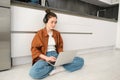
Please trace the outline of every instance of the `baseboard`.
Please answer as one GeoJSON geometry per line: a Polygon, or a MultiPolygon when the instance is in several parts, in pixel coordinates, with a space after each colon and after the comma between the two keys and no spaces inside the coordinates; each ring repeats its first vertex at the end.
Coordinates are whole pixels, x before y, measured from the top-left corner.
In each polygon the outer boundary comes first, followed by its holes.
{"type": "Polygon", "coordinates": [[[116,49],[114,46],[107,46],[103,47],[98,47],[85,49],[78,49],[77,51],[78,53],[76,54],[83,54],[92,53],[101,52],[108,51],[112,51],[116,49]]]}
{"type": "MultiPolygon", "coordinates": [[[[82,49],[78,49],[77,52],[78,50],[77,54],[88,54],[89,52],[89,54],[94,52],[94,53],[108,51],[112,51],[116,48],[113,46],[108,46],[106,47],[98,47],[94,48],[82,49]]],[[[28,56],[18,57],[16,57],[12,58],[12,64],[13,66],[25,64],[29,63],[33,63],[31,62],[32,60],[31,55],[28,56]]]]}
{"type": "Polygon", "coordinates": [[[20,65],[30,63],[32,63],[32,59],[31,55],[29,56],[17,57],[12,58],[12,66],[20,65]]]}

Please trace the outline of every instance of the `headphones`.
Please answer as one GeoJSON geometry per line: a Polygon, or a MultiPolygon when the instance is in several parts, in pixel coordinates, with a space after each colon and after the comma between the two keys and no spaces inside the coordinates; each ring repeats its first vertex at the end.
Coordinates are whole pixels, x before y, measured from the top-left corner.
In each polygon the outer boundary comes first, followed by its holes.
{"type": "Polygon", "coordinates": [[[46,14],[43,20],[44,23],[47,23],[48,21],[48,14],[46,14]]]}
{"type": "Polygon", "coordinates": [[[46,23],[47,23],[50,17],[50,16],[55,17],[57,18],[56,14],[51,12],[47,13],[43,19],[43,22],[46,23]]]}

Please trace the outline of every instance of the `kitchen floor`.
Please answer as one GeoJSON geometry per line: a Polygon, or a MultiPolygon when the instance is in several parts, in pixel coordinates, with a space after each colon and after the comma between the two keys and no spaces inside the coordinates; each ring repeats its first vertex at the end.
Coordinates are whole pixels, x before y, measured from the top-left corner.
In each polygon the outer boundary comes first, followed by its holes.
{"type": "MultiPolygon", "coordinates": [[[[120,80],[120,50],[108,50],[110,51],[106,51],[97,53],[92,52],[94,53],[81,54],[77,55],[83,57],[85,61],[85,64],[83,68],[82,69],[71,73],[71,72],[64,71],[51,76],[48,76],[48,77],[41,80],[120,80]]],[[[37,79],[33,79],[28,75],[30,67],[31,67],[31,64],[24,64],[26,65],[21,65],[13,67],[12,68],[12,69],[5,71],[0,72],[0,80],[35,80],[37,79]]],[[[38,79],[36,80],[40,80],[42,79],[38,79]]]]}

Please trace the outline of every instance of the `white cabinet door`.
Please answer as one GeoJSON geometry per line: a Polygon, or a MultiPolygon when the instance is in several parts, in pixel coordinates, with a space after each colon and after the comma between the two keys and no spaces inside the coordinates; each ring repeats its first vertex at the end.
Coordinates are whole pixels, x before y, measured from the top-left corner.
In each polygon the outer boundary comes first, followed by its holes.
{"type": "Polygon", "coordinates": [[[30,33],[32,34],[20,33],[12,33],[11,36],[11,57],[19,57],[31,55],[31,44],[34,34],[30,33]]]}
{"type": "Polygon", "coordinates": [[[102,2],[106,3],[110,5],[118,4],[119,2],[119,0],[99,0],[102,2]]]}
{"type": "Polygon", "coordinates": [[[109,4],[111,4],[111,0],[99,0],[99,1],[109,4]]]}

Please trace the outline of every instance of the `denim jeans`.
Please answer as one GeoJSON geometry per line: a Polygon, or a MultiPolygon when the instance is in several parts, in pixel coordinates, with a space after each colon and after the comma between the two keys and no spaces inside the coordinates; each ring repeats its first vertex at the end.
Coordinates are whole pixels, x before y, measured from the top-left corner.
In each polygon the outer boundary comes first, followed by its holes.
{"type": "MultiPolygon", "coordinates": [[[[45,77],[49,76],[49,73],[55,68],[46,62],[47,61],[42,60],[38,60],[31,68],[29,74],[32,78],[39,79],[45,78],[45,77]]],[[[73,61],[71,62],[73,63],[64,64],[63,67],[68,71],[72,72],[82,68],[84,64],[84,62],[83,58],[77,57],[75,57],[73,61]]],[[[53,56],[57,58],[58,54],[54,51],[49,51],[51,52],[47,52],[46,55],[49,56],[53,56]]]]}

